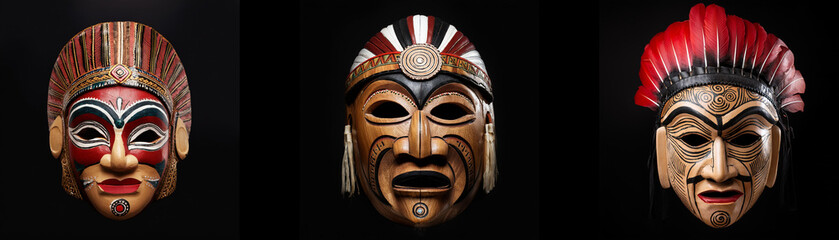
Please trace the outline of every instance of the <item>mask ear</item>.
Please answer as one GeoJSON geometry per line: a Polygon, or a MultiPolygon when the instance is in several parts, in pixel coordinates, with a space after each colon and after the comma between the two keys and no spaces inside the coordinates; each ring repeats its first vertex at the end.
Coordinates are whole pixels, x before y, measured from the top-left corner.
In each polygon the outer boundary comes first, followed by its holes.
{"type": "Polygon", "coordinates": [[[50,134],[49,137],[49,144],[51,153],[54,158],[59,158],[63,149],[63,139],[64,141],[63,132],[64,127],[63,124],[63,119],[61,116],[57,116],[54,120],[52,124],[49,129],[50,134]]]}
{"type": "Polygon", "coordinates": [[[777,176],[777,171],[779,162],[780,148],[781,141],[782,137],[782,134],[779,127],[776,125],[772,127],[771,138],[772,150],[770,158],[770,166],[767,181],[765,186],[769,188],[773,187],[777,176]]]}
{"type": "Polygon", "coordinates": [[[176,152],[180,159],[184,159],[187,155],[189,151],[189,134],[182,119],[178,117],[177,124],[175,130],[175,144],[176,152]]]}
{"type": "Polygon", "coordinates": [[[352,130],[351,125],[347,124],[344,129],[344,152],[342,162],[342,188],[341,190],[343,194],[347,194],[350,196],[354,196],[356,189],[356,181],[354,167],[353,155],[353,151],[352,130]]]}
{"type": "Polygon", "coordinates": [[[667,148],[666,131],[664,127],[659,127],[656,131],[655,137],[656,159],[657,170],[660,183],[663,189],[671,188],[670,187],[669,179],[667,169],[667,159],[666,150],[667,148]]]}

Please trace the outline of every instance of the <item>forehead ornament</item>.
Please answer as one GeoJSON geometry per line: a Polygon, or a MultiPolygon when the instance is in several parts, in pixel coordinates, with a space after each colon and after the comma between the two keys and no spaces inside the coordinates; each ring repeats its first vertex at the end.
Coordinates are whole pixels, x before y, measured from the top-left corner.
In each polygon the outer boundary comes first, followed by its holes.
{"type": "Polygon", "coordinates": [[[403,51],[399,59],[399,66],[403,73],[410,78],[416,80],[425,80],[431,78],[439,72],[442,65],[442,60],[438,49],[430,44],[421,43],[419,44],[411,45],[403,51]]]}

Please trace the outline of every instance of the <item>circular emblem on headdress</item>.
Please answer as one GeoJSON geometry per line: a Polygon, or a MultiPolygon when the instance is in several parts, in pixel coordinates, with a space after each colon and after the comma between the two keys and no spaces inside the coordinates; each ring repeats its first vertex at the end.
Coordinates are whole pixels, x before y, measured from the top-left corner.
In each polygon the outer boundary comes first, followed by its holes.
{"type": "Polygon", "coordinates": [[[431,78],[439,72],[442,66],[442,61],[439,50],[435,46],[424,43],[420,43],[409,46],[402,51],[399,60],[399,66],[403,73],[413,80],[423,80],[431,78]]]}
{"type": "Polygon", "coordinates": [[[110,208],[112,212],[113,215],[118,216],[123,216],[127,214],[129,212],[130,206],[129,202],[126,200],[121,198],[115,200],[110,204],[110,208]]]}

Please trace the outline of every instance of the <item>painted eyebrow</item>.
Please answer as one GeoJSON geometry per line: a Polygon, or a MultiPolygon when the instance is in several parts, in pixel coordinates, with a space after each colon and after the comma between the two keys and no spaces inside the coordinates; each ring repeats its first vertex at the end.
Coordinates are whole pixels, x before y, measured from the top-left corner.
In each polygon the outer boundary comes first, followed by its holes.
{"type": "Polygon", "coordinates": [[[675,119],[675,117],[683,113],[686,113],[698,118],[713,128],[715,128],[718,126],[717,123],[709,119],[698,111],[688,106],[680,106],[675,109],[670,111],[667,117],[662,121],[662,125],[667,125],[675,119]]]}
{"type": "Polygon", "coordinates": [[[86,113],[90,113],[100,117],[100,118],[107,119],[112,125],[115,121],[114,120],[118,118],[118,116],[111,106],[101,101],[93,99],[84,99],[77,102],[72,106],[69,114],[68,121],[71,121],[78,116],[86,113]]]}
{"type": "Polygon", "coordinates": [[[722,129],[726,129],[740,122],[742,119],[755,114],[761,116],[771,124],[775,125],[777,121],[773,120],[772,115],[764,108],[756,106],[751,107],[747,108],[728,121],[723,125],[722,129]]]}
{"type": "MultiPolygon", "coordinates": [[[[753,106],[747,108],[735,116],[724,124],[720,129],[726,129],[737,123],[746,117],[756,114],[762,117],[772,124],[774,124],[778,121],[774,121],[771,114],[764,108],[757,106],[753,106]]],[[[716,122],[709,119],[694,109],[687,106],[681,106],[669,112],[668,118],[666,118],[662,121],[662,125],[667,125],[675,119],[675,117],[682,113],[687,113],[693,116],[698,118],[707,124],[717,129],[719,125],[716,122]]]]}
{"type": "Polygon", "coordinates": [[[165,125],[168,125],[168,119],[162,104],[154,101],[148,100],[141,100],[125,110],[124,114],[128,114],[127,116],[123,116],[128,119],[124,122],[130,122],[142,117],[149,116],[153,116],[159,118],[163,121],[165,125]]]}
{"type": "Polygon", "coordinates": [[[87,113],[93,114],[109,121],[110,123],[118,128],[122,128],[126,122],[129,122],[145,116],[152,116],[160,118],[164,123],[168,125],[168,120],[166,112],[164,110],[163,105],[155,101],[146,99],[138,101],[131,105],[128,109],[122,110],[116,110],[110,105],[100,100],[91,98],[92,99],[84,99],[77,102],[72,106],[68,120],[71,121],[80,115],[87,113]]]}

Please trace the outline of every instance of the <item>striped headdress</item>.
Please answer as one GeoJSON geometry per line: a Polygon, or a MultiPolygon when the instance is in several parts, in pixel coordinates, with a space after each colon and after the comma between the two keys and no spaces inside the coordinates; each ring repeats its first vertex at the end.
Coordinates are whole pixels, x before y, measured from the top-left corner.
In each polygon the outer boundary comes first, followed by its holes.
{"type": "Polygon", "coordinates": [[[48,127],[57,116],[63,115],[69,102],[82,93],[104,87],[118,85],[141,88],[159,97],[166,106],[174,123],[177,118],[182,118],[188,133],[191,128],[191,99],[186,75],[180,59],[169,41],[151,27],[135,22],[105,22],[88,27],[75,35],[61,50],[51,73],[47,101],[48,127]]]}
{"type": "Polygon", "coordinates": [[[422,81],[434,77],[437,73],[444,72],[458,76],[481,91],[489,102],[492,98],[491,82],[482,59],[475,47],[464,34],[459,31],[453,26],[432,16],[414,15],[402,19],[384,28],[369,40],[354,60],[345,84],[345,93],[350,93],[373,77],[394,72],[401,72],[414,81],[422,81]]]}

